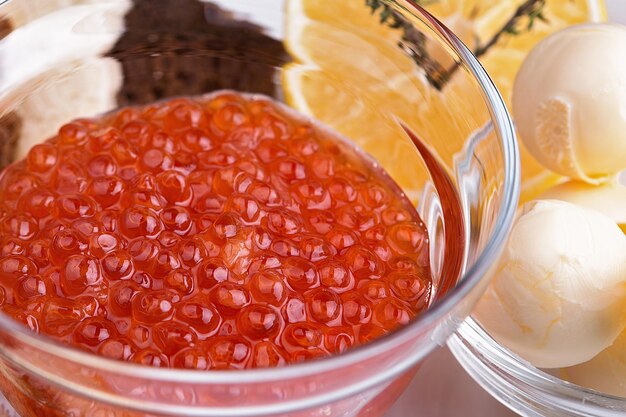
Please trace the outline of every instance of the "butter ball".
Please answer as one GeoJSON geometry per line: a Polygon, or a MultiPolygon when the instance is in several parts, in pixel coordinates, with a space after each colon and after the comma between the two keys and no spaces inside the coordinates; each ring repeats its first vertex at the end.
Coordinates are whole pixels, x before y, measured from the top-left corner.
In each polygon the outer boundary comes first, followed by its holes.
{"type": "Polygon", "coordinates": [[[517,220],[488,290],[477,306],[474,316],[497,341],[537,367],[552,368],[567,367],[588,361],[613,343],[626,324],[626,237],[611,219],[599,212],[561,201],[546,200],[531,202],[524,206],[517,220]]]}
{"type": "Polygon", "coordinates": [[[541,200],[551,199],[564,201],[602,212],[616,222],[621,229],[626,233],[626,187],[614,180],[600,185],[593,185],[575,180],[571,180],[548,189],[537,198],[541,200]]]}
{"type": "Polygon", "coordinates": [[[615,396],[626,397],[626,331],[622,333],[613,344],[591,360],[579,365],[561,370],[558,376],[568,381],[584,387],[615,396]]]}
{"type": "Polygon", "coordinates": [[[559,174],[593,183],[600,183],[608,176],[626,168],[626,27],[613,24],[585,24],[566,29],[547,37],[532,50],[524,62],[515,80],[513,95],[513,114],[520,137],[531,154],[545,167],[559,174]]]}

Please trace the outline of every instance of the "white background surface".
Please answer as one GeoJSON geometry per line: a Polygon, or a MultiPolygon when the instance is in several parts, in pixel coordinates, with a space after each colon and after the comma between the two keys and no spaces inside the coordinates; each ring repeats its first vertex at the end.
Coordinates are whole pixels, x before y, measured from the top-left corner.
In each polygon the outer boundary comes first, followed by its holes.
{"type": "MultiPolygon", "coordinates": [[[[515,413],[511,412],[492,398],[467,375],[445,347],[434,353],[427,359],[410,387],[386,417],[516,417],[515,413]]],[[[608,8],[610,20],[626,24],[626,0],[605,0],[608,8]]]]}

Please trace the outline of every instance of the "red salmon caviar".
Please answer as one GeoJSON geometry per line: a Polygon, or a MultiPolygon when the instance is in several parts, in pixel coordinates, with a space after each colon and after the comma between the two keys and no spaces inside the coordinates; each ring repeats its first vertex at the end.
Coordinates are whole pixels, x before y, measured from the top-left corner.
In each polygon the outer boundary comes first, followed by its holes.
{"type": "Polygon", "coordinates": [[[33,148],[25,159],[6,168],[0,176],[0,291],[3,295],[0,308],[34,330],[71,345],[108,357],[154,366],[199,369],[239,369],[280,366],[340,352],[380,336],[411,320],[428,305],[431,293],[427,231],[413,208],[387,174],[340,138],[264,98],[227,92],[193,99],[178,99],[120,111],[95,120],[78,120],[61,127],[57,136],[33,148]]]}

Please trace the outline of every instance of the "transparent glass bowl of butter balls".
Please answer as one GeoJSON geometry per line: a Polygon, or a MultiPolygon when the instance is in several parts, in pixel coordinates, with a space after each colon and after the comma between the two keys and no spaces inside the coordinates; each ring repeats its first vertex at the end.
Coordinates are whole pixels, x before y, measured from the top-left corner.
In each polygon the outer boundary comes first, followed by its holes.
{"type": "Polygon", "coordinates": [[[619,184],[618,173],[624,169],[624,118],[619,109],[626,103],[626,90],[623,76],[626,28],[608,24],[590,24],[568,29],[544,40],[529,56],[517,77],[513,111],[522,139],[529,148],[535,147],[536,157],[555,172],[583,182],[570,181],[541,194],[538,199],[566,201],[532,203],[521,211],[494,282],[472,318],[466,321],[448,343],[460,363],[479,384],[505,405],[524,416],[621,416],[626,412],[626,399],[611,394],[622,394],[626,376],[623,371],[623,320],[624,298],[623,217],[626,210],[624,186],[619,184]],[[528,212],[539,207],[560,207],[562,215],[571,210],[581,210],[580,222],[563,221],[566,227],[555,226],[560,220],[553,217],[544,227],[561,233],[547,233],[542,227],[528,228],[528,212]],[[585,55],[587,69],[572,66],[570,59],[578,61],[585,55]],[[490,309],[506,298],[511,302],[502,305],[500,317],[490,309]],[[521,242],[533,241],[541,253],[527,249],[521,242]],[[531,93],[518,90],[518,84],[534,84],[531,93]],[[546,113],[551,105],[561,106],[565,112],[546,113]],[[597,391],[564,381],[566,379],[594,387],[597,391]],[[585,106],[596,106],[596,111],[584,111],[585,106]],[[602,221],[587,223],[591,216],[602,221]],[[553,255],[560,256],[556,262],[549,261],[553,255]],[[545,372],[534,365],[549,367],[545,372]],[[517,266],[511,266],[513,258],[518,260],[517,266]]]}

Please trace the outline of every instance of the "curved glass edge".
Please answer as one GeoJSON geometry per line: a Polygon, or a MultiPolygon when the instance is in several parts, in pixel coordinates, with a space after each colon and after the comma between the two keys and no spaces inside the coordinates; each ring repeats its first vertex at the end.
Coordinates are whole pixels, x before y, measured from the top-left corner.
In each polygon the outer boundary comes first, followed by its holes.
{"type": "Polygon", "coordinates": [[[471,316],[465,321],[448,341],[448,346],[455,357],[468,374],[484,389],[496,399],[511,410],[528,417],[557,416],[567,415],[579,417],[610,417],[624,416],[626,412],[626,399],[605,394],[570,383],[540,370],[511,352],[496,342],[471,316]]]}

